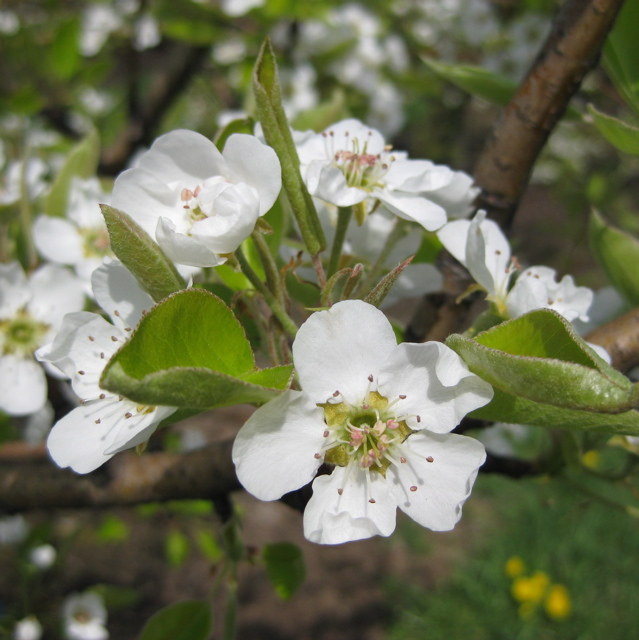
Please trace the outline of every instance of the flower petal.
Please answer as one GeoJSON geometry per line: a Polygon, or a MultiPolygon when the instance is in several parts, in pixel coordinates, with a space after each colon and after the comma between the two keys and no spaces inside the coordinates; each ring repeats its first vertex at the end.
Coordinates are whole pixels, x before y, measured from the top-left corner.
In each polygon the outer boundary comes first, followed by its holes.
{"type": "Polygon", "coordinates": [[[279,160],[274,150],[261,142],[255,136],[243,134],[232,134],[226,142],[223,153],[232,182],[239,183],[244,183],[254,188],[258,192],[259,210],[259,216],[264,215],[273,205],[278,196],[281,189],[281,169],[279,160]]]}
{"type": "Polygon", "coordinates": [[[466,267],[466,245],[470,224],[470,220],[456,220],[447,224],[437,231],[437,235],[447,251],[457,260],[466,267]]]}
{"type": "Polygon", "coordinates": [[[348,186],[344,174],[339,168],[333,167],[321,161],[313,161],[306,170],[306,181],[310,194],[326,202],[342,207],[351,206],[366,200],[368,194],[365,190],[348,186]]]}
{"type": "Polygon", "coordinates": [[[201,244],[216,254],[225,254],[234,252],[240,245],[252,232],[259,216],[260,202],[254,189],[246,184],[228,184],[224,190],[216,197],[213,205],[214,211],[212,215],[194,223],[190,235],[201,244]]]}
{"type": "Polygon", "coordinates": [[[400,509],[421,525],[435,531],[444,531],[451,530],[461,517],[461,508],[470,493],[479,468],[485,460],[485,451],[483,445],[475,439],[454,434],[443,435],[431,434],[423,431],[412,435],[405,442],[403,450],[407,462],[403,464],[393,465],[387,470],[387,479],[400,509]],[[430,463],[426,458],[433,459],[430,463]]]}
{"type": "Polygon", "coordinates": [[[168,258],[174,262],[195,267],[214,267],[224,263],[227,259],[218,255],[193,237],[177,232],[175,226],[169,219],[162,217],[157,220],[157,227],[155,233],[156,239],[168,258]]]}
{"type": "Polygon", "coordinates": [[[28,305],[28,310],[33,316],[49,325],[52,330],[57,330],[63,318],[67,313],[80,311],[84,306],[85,301],[84,284],[74,274],[62,267],[49,264],[45,264],[32,274],[29,282],[34,295],[28,305]]]}
{"type": "Polygon", "coordinates": [[[303,486],[312,480],[323,459],[314,456],[321,451],[324,439],[323,435],[325,427],[323,412],[303,393],[289,390],[277,398],[258,408],[240,430],[234,442],[232,455],[239,480],[247,491],[262,500],[276,500],[286,493],[303,486]]]}
{"type": "Polygon", "coordinates": [[[352,300],[338,303],[328,310],[315,313],[302,325],[293,344],[293,358],[302,388],[314,403],[324,403],[338,390],[349,403],[357,404],[363,401],[370,385],[369,376],[376,377],[379,370],[397,344],[394,332],[385,315],[373,306],[362,301],[352,300]]]}
{"type": "Polygon", "coordinates": [[[42,408],[46,402],[47,392],[46,378],[42,367],[30,357],[23,358],[13,354],[7,354],[0,358],[0,396],[0,410],[10,415],[26,415],[34,413],[42,408]]]}
{"type": "Polygon", "coordinates": [[[9,318],[16,314],[19,310],[29,302],[31,295],[25,274],[21,266],[18,262],[13,262],[8,264],[0,264],[0,318],[9,318]]]}
{"type": "Polygon", "coordinates": [[[372,192],[390,211],[402,218],[407,220],[416,222],[429,231],[434,231],[445,225],[447,220],[446,211],[439,205],[423,197],[408,193],[404,193],[397,191],[391,192],[387,190],[381,191],[382,190],[372,192]]]}
{"type": "Polygon", "coordinates": [[[42,215],[37,218],[33,225],[33,237],[37,250],[45,259],[56,263],[73,265],[79,262],[84,256],[83,242],[76,226],[65,219],[42,215]]]}
{"type": "Polygon", "coordinates": [[[369,538],[376,535],[389,536],[395,529],[397,503],[386,479],[378,473],[368,471],[369,480],[366,479],[367,472],[353,465],[346,467],[336,467],[331,474],[317,477],[313,483],[313,494],[304,512],[304,531],[306,539],[321,544],[340,544],[345,542],[369,538]]]}
{"type": "Polygon", "coordinates": [[[166,184],[180,183],[182,187],[194,188],[203,181],[213,176],[222,176],[229,179],[229,173],[225,160],[213,142],[204,136],[196,132],[183,129],[178,129],[161,136],[155,141],[147,153],[141,157],[139,167],[147,171],[166,184]]]}
{"type": "Polygon", "coordinates": [[[411,429],[425,429],[438,433],[449,433],[466,414],[488,403],[494,394],[491,385],[470,372],[460,357],[445,345],[435,342],[418,344],[404,343],[398,345],[381,368],[378,381],[378,392],[392,401],[399,399],[395,407],[398,416],[405,420],[411,429]]]}
{"type": "Polygon", "coordinates": [[[107,261],[94,272],[91,279],[92,287],[96,301],[100,306],[111,318],[115,325],[122,329],[135,327],[145,311],[149,310],[155,304],[151,296],[142,289],[134,276],[120,261],[107,261]]]}

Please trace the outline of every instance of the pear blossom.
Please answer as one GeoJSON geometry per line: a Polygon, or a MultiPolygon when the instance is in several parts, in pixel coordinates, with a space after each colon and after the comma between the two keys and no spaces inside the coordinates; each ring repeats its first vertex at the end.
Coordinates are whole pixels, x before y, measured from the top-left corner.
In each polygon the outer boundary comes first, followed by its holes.
{"type": "Polygon", "coordinates": [[[487,403],[493,397],[492,387],[469,371],[458,355],[441,343],[397,344],[391,325],[381,311],[362,301],[343,301],[326,311],[314,313],[301,327],[292,346],[294,362],[302,391],[290,390],[258,409],[238,433],[232,453],[239,480],[250,493],[263,500],[274,500],[313,481],[313,495],[304,512],[304,534],[311,542],[336,544],[378,535],[387,536],[394,531],[397,506],[420,524],[438,532],[452,529],[461,516],[461,509],[486,454],[482,445],[472,438],[449,433],[467,413],[487,403]],[[331,475],[316,475],[322,464],[331,465],[331,475]]]}
{"type": "Polygon", "coordinates": [[[229,137],[222,154],[208,138],[192,131],[176,130],[160,137],[140,159],[138,166],[122,173],[115,181],[111,204],[130,215],[150,236],[155,238],[168,257],[176,263],[196,267],[217,266],[227,261],[226,254],[232,253],[252,232],[259,216],[263,215],[273,206],[281,187],[281,172],[279,160],[273,150],[251,135],[234,134],[229,137]]]}
{"type": "Polygon", "coordinates": [[[43,630],[42,626],[35,616],[31,615],[17,622],[14,628],[12,639],[15,640],[39,640],[42,638],[43,630]]]}
{"type": "Polygon", "coordinates": [[[105,626],[107,619],[107,613],[102,597],[94,592],[71,594],[65,601],[63,608],[63,617],[64,635],[67,640],[105,640],[109,637],[109,633],[105,626]]]}
{"type": "Polygon", "coordinates": [[[458,220],[450,222],[436,233],[446,249],[467,268],[473,278],[488,294],[487,299],[495,304],[498,313],[505,317],[514,318],[538,308],[553,309],[570,321],[577,319],[588,321],[587,313],[593,299],[593,292],[588,288],[575,286],[573,278],[567,274],[557,283],[555,270],[544,266],[534,266],[522,271],[514,286],[510,286],[518,265],[512,257],[509,242],[495,222],[486,218],[486,211],[479,211],[472,221],[458,220]]]}
{"type": "Polygon", "coordinates": [[[99,381],[105,366],[114,353],[125,343],[144,312],[153,306],[153,300],[139,286],[131,273],[117,260],[105,264],[95,271],[92,280],[95,300],[112,319],[113,325],[99,315],[87,312],[72,313],[67,315],[58,334],[52,343],[41,348],[36,354],[39,360],[53,364],[70,378],[74,391],[80,399],[80,405],[54,425],[47,440],[49,453],[59,467],[70,467],[78,473],[88,473],[99,467],[116,453],[147,441],[161,421],[176,411],[174,407],[144,406],[100,388],[99,381]]]}
{"type": "Polygon", "coordinates": [[[379,131],[368,127],[356,119],[348,119],[331,126],[322,133],[298,137],[297,148],[301,164],[302,175],[311,194],[329,203],[342,207],[354,206],[356,218],[361,225],[367,215],[381,205],[399,217],[420,223],[425,229],[432,231],[441,228],[447,221],[446,205],[468,213],[476,193],[470,176],[426,160],[409,160],[406,152],[392,151],[379,131]]]}
{"type": "Polygon", "coordinates": [[[86,179],[73,178],[71,185],[67,210],[67,219],[43,215],[36,219],[33,226],[34,242],[38,251],[45,259],[58,264],[73,266],[77,274],[86,284],[89,292],[91,273],[100,266],[105,255],[111,255],[109,238],[105,222],[100,209],[100,204],[109,204],[110,196],[103,191],[98,178],[86,179]]]}
{"type": "Polygon", "coordinates": [[[0,410],[10,415],[20,416],[35,413],[45,405],[47,394],[46,376],[42,366],[35,361],[33,355],[34,351],[53,338],[66,313],[80,310],[84,307],[85,297],[81,281],[64,268],[53,265],[44,265],[27,277],[18,262],[0,265],[0,380],[0,410]]]}

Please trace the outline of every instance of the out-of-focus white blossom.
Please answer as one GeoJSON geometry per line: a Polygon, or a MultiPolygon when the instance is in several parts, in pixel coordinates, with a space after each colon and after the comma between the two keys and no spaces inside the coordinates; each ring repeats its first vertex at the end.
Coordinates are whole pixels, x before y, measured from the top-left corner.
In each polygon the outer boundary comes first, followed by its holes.
{"type": "Polygon", "coordinates": [[[63,608],[63,622],[65,638],[69,640],[105,640],[110,636],[106,628],[107,612],[101,597],[96,592],[86,592],[81,594],[73,594],[66,599],[63,608]]]}

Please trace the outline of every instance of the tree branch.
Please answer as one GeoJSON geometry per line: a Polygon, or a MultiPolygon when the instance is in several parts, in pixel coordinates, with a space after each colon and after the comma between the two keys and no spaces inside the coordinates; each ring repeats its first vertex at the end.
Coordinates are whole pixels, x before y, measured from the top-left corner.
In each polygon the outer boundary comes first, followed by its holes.
{"type": "Polygon", "coordinates": [[[587,340],[605,348],[611,357],[613,367],[623,372],[627,372],[634,367],[639,366],[639,308],[636,308],[624,315],[596,329],[587,335],[587,340]]]}
{"type": "Polygon", "coordinates": [[[473,172],[476,182],[482,190],[477,202],[478,207],[485,209],[504,229],[510,226],[520,199],[527,184],[534,164],[549,135],[565,111],[571,98],[578,90],[584,77],[598,62],[602,46],[622,5],[624,0],[566,0],[556,19],[551,32],[535,62],[488,139],[473,172]]]}
{"type": "Polygon", "coordinates": [[[232,441],[228,440],[193,452],[181,454],[149,453],[139,456],[131,452],[120,453],[105,465],[91,474],[80,475],[68,470],[61,470],[46,459],[33,461],[25,458],[10,463],[4,462],[0,468],[0,512],[15,512],[42,509],[101,507],[180,499],[213,499],[240,488],[231,458],[232,441]]]}

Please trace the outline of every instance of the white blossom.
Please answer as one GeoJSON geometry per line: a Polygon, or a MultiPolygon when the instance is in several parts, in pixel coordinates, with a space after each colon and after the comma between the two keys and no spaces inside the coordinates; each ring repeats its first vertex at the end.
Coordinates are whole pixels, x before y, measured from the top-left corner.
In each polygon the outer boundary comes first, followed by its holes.
{"type": "Polygon", "coordinates": [[[498,313],[505,317],[514,318],[538,308],[553,309],[570,321],[578,319],[588,321],[587,311],[592,302],[593,292],[588,288],[575,286],[573,278],[567,274],[557,283],[555,270],[544,266],[534,266],[522,271],[513,287],[512,282],[517,266],[511,255],[509,242],[495,222],[486,218],[485,211],[479,211],[472,221],[456,220],[445,225],[437,234],[444,247],[467,268],[473,278],[488,294],[487,299],[495,304],[498,313]]]}
{"type": "Polygon", "coordinates": [[[273,206],[281,187],[281,171],[279,161],[274,151],[251,135],[231,134],[221,154],[210,140],[193,131],[177,130],[160,137],[140,159],[138,166],[122,173],[115,181],[111,205],[130,215],[150,236],[155,238],[169,258],[179,264],[201,267],[217,266],[227,261],[226,254],[232,253],[252,232],[259,216],[263,215],[273,206]]]}
{"type": "Polygon", "coordinates": [[[348,119],[333,125],[320,134],[299,136],[297,145],[303,177],[311,194],[327,202],[341,207],[354,206],[356,219],[361,224],[369,213],[381,205],[399,217],[420,223],[427,230],[437,230],[447,222],[446,206],[469,211],[476,193],[471,178],[442,165],[437,165],[427,160],[410,160],[405,152],[392,151],[379,132],[354,119],[348,119]],[[462,181],[467,185],[465,190],[459,188],[462,181]]]}
{"type": "Polygon", "coordinates": [[[76,277],[64,268],[53,265],[44,265],[27,277],[19,263],[0,264],[0,380],[0,409],[10,415],[26,415],[39,411],[45,404],[47,392],[45,371],[34,359],[33,354],[36,349],[52,339],[59,327],[65,314],[83,308],[85,300],[82,284],[76,277]]]}
{"type": "Polygon", "coordinates": [[[73,266],[77,274],[85,284],[89,293],[91,274],[100,266],[105,255],[111,255],[108,232],[100,208],[100,204],[109,204],[110,196],[103,191],[99,182],[96,178],[86,180],[74,178],[71,185],[65,218],[42,215],[35,220],[33,227],[34,242],[39,253],[46,259],[54,263],[73,266]]]}
{"type": "Polygon", "coordinates": [[[487,403],[492,396],[492,387],[469,371],[461,359],[442,343],[397,344],[392,327],[381,311],[361,301],[346,301],[312,315],[300,329],[293,345],[293,358],[302,391],[290,390],[258,409],[239,432],[233,447],[233,458],[240,481],[249,492],[262,500],[275,500],[313,480],[313,495],[304,512],[304,533],[309,540],[330,545],[377,535],[388,536],[394,531],[397,506],[423,526],[439,531],[452,529],[461,516],[461,510],[485,456],[484,447],[474,439],[449,433],[467,413],[487,403]],[[335,465],[330,475],[315,476],[321,464],[335,465]]]}
{"type": "Polygon", "coordinates": [[[13,635],[13,640],[40,640],[43,632],[42,626],[35,616],[31,615],[17,622],[14,628],[13,635]]]}
{"type": "Polygon", "coordinates": [[[81,594],[73,594],[66,599],[63,608],[63,617],[64,635],[67,640],[105,640],[110,636],[106,628],[107,612],[101,597],[96,592],[86,592],[81,594]]]}
{"type": "Polygon", "coordinates": [[[95,299],[112,320],[113,324],[94,313],[80,312],[67,315],[55,340],[38,351],[37,357],[56,366],[70,378],[75,392],[81,400],[81,404],[55,424],[48,437],[47,446],[52,459],[61,467],[70,467],[78,473],[87,473],[99,467],[116,453],[147,441],[161,421],[173,413],[176,408],[159,406],[144,406],[100,388],[99,381],[105,366],[111,357],[128,339],[132,328],[136,326],[144,311],[153,306],[153,301],[139,286],[132,275],[117,260],[104,265],[94,272],[92,280],[95,299]]]}

